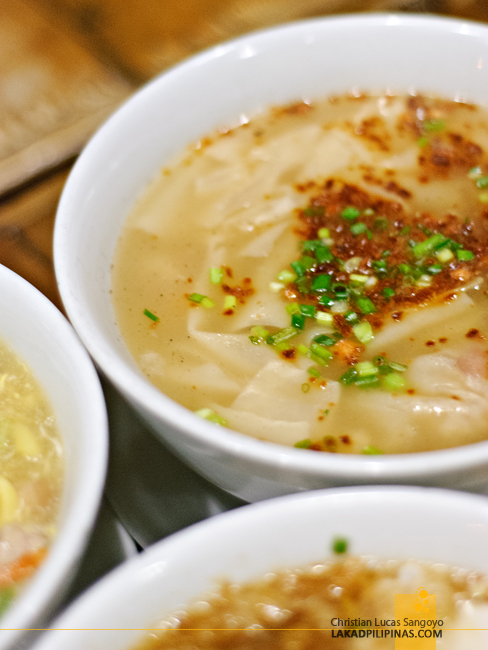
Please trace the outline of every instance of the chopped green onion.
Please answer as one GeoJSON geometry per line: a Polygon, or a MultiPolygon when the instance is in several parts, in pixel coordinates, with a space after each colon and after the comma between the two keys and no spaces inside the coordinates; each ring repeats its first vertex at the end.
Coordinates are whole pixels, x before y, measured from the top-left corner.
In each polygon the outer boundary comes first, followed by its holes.
{"type": "Polygon", "coordinates": [[[310,346],[310,351],[322,359],[327,360],[332,359],[333,355],[330,351],[326,349],[321,345],[313,341],[312,342],[310,346]]]}
{"type": "Polygon", "coordinates": [[[432,276],[431,276],[427,274],[423,274],[416,280],[416,285],[420,287],[427,287],[431,285],[432,280],[432,276]]]}
{"type": "Polygon", "coordinates": [[[294,447],[299,448],[305,449],[309,449],[310,448],[312,443],[310,439],[304,439],[294,444],[294,447]]]}
{"type": "Polygon", "coordinates": [[[428,267],[427,270],[430,274],[435,275],[439,273],[443,270],[443,267],[444,266],[435,264],[428,267]]]}
{"type": "Polygon", "coordinates": [[[411,228],[410,226],[405,226],[399,231],[399,235],[402,236],[406,236],[410,234],[411,228]]]}
{"type": "Polygon", "coordinates": [[[335,344],[336,340],[333,338],[325,334],[314,336],[313,341],[316,343],[320,345],[331,346],[335,344]]]}
{"type": "Polygon", "coordinates": [[[311,280],[308,276],[305,276],[298,278],[295,282],[296,287],[300,293],[305,294],[309,294],[311,289],[311,280]]]}
{"type": "Polygon", "coordinates": [[[345,284],[337,282],[338,283],[333,283],[331,288],[333,292],[334,291],[336,298],[342,299],[346,299],[348,296],[348,288],[345,284]]]}
{"type": "Polygon", "coordinates": [[[368,277],[369,276],[358,274],[353,273],[351,274],[350,275],[350,280],[354,282],[360,283],[364,283],[367,281],[368,277]]]}
{"type": "Polygon", "coordinates": [[[321,240],[317,239],[315,240],[306,240],[301,242],[302,251],[305,252],[314,252],[317,246],[322,245],[322,244],[321,240]]]}
{"type": "Polygon", "coordinates": [[[300,306],[298,303],[294,302],[294,303],[287,304],[285,308],[288,314],[291,315],[295,313],[300,313],[300,306]]]}
{"type": "Polygon", "coordinates": [[[334,304],[334,300],[331,296],[324,295],[320,297],[319,298],[318,302],[322,305],[326,307],[330,307],[334,304]]]}
{"type": "Polygon", "coordinates": [[[320,372],[316,370],[313,366],[310,366],[307,370],[308,374],[316,378],[320,378],[321,376],[320,372]]]}
{"type": "Polygon", "coordinates": [[[347,312],[348,311],[350,306],[348,302],[344,300],[337,300],[339,301],[334,302],[331,307],[331,312],[334,314],[343,314],[347,312]]]}
{"type": "Polygon", "coordinates": [[[359,210],[351,206],[349,206],[344,209],[341,214],[342,217],[348,220],[352,220],[356,219],[359,215],[360,214],[359,210]]]}
{"type": "Polygon", "coordinates": [[[269,336],[269,331],[263,327],[261,326],[253,326],[251,329],[251,334],[255,336],[260,338],[265,339],[269,336]]]}
{"type": "Polygon", "coordinates": [[[301,387],[302,392],[305,393],[309,392],[310,388],[310,384],[309,384],[305,382],[305,383],[302,384],[301,387]]]}
{"type": "Polygon", "coordinates": [[[392,361],[388,361],[388,364],[391,369],[401,372],[403,372],[407,370],[408,366],[392,361]]]}
{"type": "Polygon", "coordinates": [[[425,136],[420,136],[417,141],[417,145],[421,148],[422,148],[426,147],[429,143],[429,139],[425,136]]]}
{"type": "Polygon", "coordinates": [[[363,314],[368,314],[375,313],[376,311],[374,304],[369,298],[365,297],[361,297],[357,299],[357,305],[360,310],[363,314]]]}
{"type": "Polygon", "coordinates": [[[315,305],[313,305],[301,304],[299,308],[302,315],[307,317],[314,318],[315,316],[316,309],[315,305]]]}
{"type": "Polygon", "coordinates": [[[319,274],[314,277],[312,285],[312,291],[319,292],[327,291],[330,286],[331,280],[331,276],[324,274],[319,274]]]}
{"type": "Polygon", "coordinates": [[[368,276],[368,277],[365,283],[365,288],[370,288],[378,283],[378,278],[375,276],[368,276]]]}
{"type": "Polygon", "coordinates": [[[400,375],[396,373],[391,373],[384,376],[382,382],[382,386],[387,390],[392,391],[396,391],[400,390],[404,388],[406,384],[405,378],[400,375]]]}
{"type": "MultiPolygon", "coordinates": [[[[388,220],[384,217],[379,217],[374,219],[373,228],[380,231],[383,231],[388,229],[388,220]]],[[[363,214],[367,214],[365,210],[363,214]]]]}
{"type": "Polygon", "coordinates": [[[159,322],[160,321],[159,317],[147,309],[144,309],[143,314],[144,312],[144,315],[151,319],[151,320],[155,322],[159,322]]]}
{"type": "Polygon", "coordinates": [[[481,167],[477,166],[472,168],[471,168],[467,174],[469,178],[474,180],[482,175],[482,172],[481,167]]]}
{"type": "Polygon", "coordinates": [[[488,176],[483,176],[476,181],[476,186],[480,189],[486,189],[488,186],[488,176]]]}
{"type": "Polygon", "coordinates": [[[450,249],[446,247],[436,251],[435,254],[437,258],[440,262],[445,263],[449,261],[454,258],[454,254],[453,253],[450,249]]]}
{"type": "Polygon", "coordinates": [[[330,236],[330,232],[328,228],[323,227],[318,230],[318,236],[322,239],[328,239],[330,236]]]}
{"type": "Polygon", "coordinates": [[[362,213],[363,215],[367,216],[371,216],[375,214],[375,210],[370,207],[369,208],[365,208],[362,213]]]}
{"type": "Polygon", "coordinates": [[[345,317],[346,322],[353,324],[358,322],[358,316],[355,311],[350,310],[344,314],[344,319],[345,317]]]}
{"type": "Polygon", "coordinates": [[[291,266],[297,277],[299,278],[303,276],[305,272],[305,268],[303,266],[300,261],[296,260],[296,261],[291,262],[290,266],[291,266]]]}
{"type": "Polygon", "coordinates": [[[372,262],[372,267],[376,270],[380,272],[382,272],[386,270],[387,266],[387,264],[385,260],[376,260],[372,262]]]}
{"type": "Polygon", "coordinates": [[[317,311],[315,317],[316,320],[323,324],[332,324],[333,322],[333,315],[329,313],[321,311],[317,311]]]}
{"type": "Polygon", "coordinates": [[[348,548],[348,541],[344,538],[337,538],[333,541],[332,548],[333,552],[336,554],[343,554],[347,552],[348,548]]]}
{"type": "Polygon", "coordinates": [[[330,262],[335,258],[328,247],[324,245],[320,245],[315,248],[315,255],[317,259],[320,263],[330,262]]]}
{"type": "Polygon", "coordinates": [[[444,244],[444,242],[436,247],[436,250],[443,247],[445,245],[449,247],[452,251],[463,248],[462,244],[459,243],[449,238],[447,238],[444,244]]]}
{"type": "Polygon", "coordinates": [[[366,224],[362,222],[358,222],[350,226],[351,233],[354,235],[358,235],[362,233],[366,232],[367,228],[366,224]]]}
{"type": "Polygon", "coordinates": [[[212,410],[208,408],[204,408],[199,410],[195,411],[195,415],[221,426],[228,426],[227,421],[222,417],[212,410]]]}
{"type": "Polygon", "coordinates": [[[384,356],[380,356],[373,357],[373,362],[378,369],[380,374],[386,375],[394,371],[403,372],[407,370],[407,366],[396,362],[387,360],[384,356]]]}
{"type": "Polygon", "coordinates": [[[222,268],[216,267],[211,267],[209,273],[209,278],[211,283],[214,284],[219,284],[222,282],[223,276],[224,273],[222,268]]]}
{"type": "Polygon", "coordinates": [[[478,195],[478,197],[480,202],[483,203],[488,203],[488,192],[483,192],[478,195]]]}
{"type": "Polygon", "coordinates": [[[354,367],[353,367],[349,369],[339,378],[339,381],[345,385],[349,385],[354,384],[358,376],[358,374],[354,367]]]}
{"type": "Polygon", "coordinates": [[[353,326],[353,332],[357,339],[361,342],[365,344],[372,340],[374,337],[372,328],[371,324],[367,321],[362,322],[353,326]]]}
{"type": "Polygon", "coordinates": [[[196,293],[193,293],[187,298],[191,301],[201,305],[206,308],[210,308],[214,306],[215,304],[211,299],[204,295],[196,293]]]}
{"type": "Polygon", "coordinates": [[[303,330],[305,326],[305,317],[303,314],[299,313],[293,313],[292,316],[291,323],[292,327],[297,328],[295,329],[303,330]]]}
{"type": "Polygon", "coordinates": [[[303,344],[299,344],[301,345],[298,345],[297,350],[301,355],[306,356],[308,355],[309,351],[308,347],[303,344]]]}
{"type": "Polygon", "coordinates": [[[269,286],[269,290],[273,293],[278,293],[285,288],[284,284],[280,282],[270,282],[269,286]]]}
{"type": "Polygon", "coordinates": [[[429,132],[438,132],[444,130],[446,126],[445,120],[438,118],[432,118],[432,119],[424,121],[422,127],[424,131],[429,132]]]}
{"type": "Polygon", "coordinates": [[[351,273],[356,270],[357,270],[362,260],[362,258],[356,256],[351,258],[345,262],[344,261],[343,268],[347,273],[351,273]]]}
{"type": "Polygon", "coordinates": [[[370,445],[363,447],[362,454],[367,455],[382,455],[383,451],[376,447],[371,445],[370,445]]]}
{"type": "Polygon", "coordinates": [[[291,344],[286,341],[282,341],[277,343],[274,347],[277,352],[281,352],[291,350],[295,348],[291,344]]]}
{"type": "Polygon", "coordinates": [[[389,299],[395,295],[395,292],[392,288],[388,287],[387,287],[382,290],[382,292],[383,296],[389,299]]]}
{"type": "Polygon", "coordinates": [[[302,266],[305,270],[309,270],[313,268],[316,264],[316,260],[312,257],[307,255],[303,255],[300,260],[300,262],[302,266]]]}
{"type": "Polygon", "coordinates": [[[472,251],[461,249],[460,249],[456,251],[456,253],[458,260],[463,261],[469,261],[473,259],[474,259],[474,254],[472,251]]]}
{"type": "Polygon", "coordinates": [[[440,233],[436,233],[422,242],[416,244],[413,248],[414,255],[417,257],[422,257],[426,256],[434,250],[436,246],[445,240],[444,235],[440,233]]]}
{"type": "Polygon", "coordinates": [[[378,374],[378,368],[373,362],[369,361],[362,361],[364,362],[359,362],[354,366],[359,376],[360,377],[364,377],[378,374]]]}
{"type": "Polygon", "coordinates": [[[377,376],[370,375],[363,377],[358,377],[355,382],[355,385],[360,388],[368,388],[375,387],[379,385],[379,380],[377,376]]]}
{"type": "Polygon", "coordinates": [[[276,334],[271,335],[266,338],[266,344],[274,346],[287,340],[297,335],[299,332],[296,328],[292,327],[288,327],[283,329],[282,329],[275,333],[276,334]]]}
{"type": "Polygon", "coordinates": [[[284,270],[277,274],[277,279],[282,282],[287,283],[294,282],[297,278],[296,274],[289,270],[284,270]]]}
{"type": "Polygon", "coordinates": [[[326,359],[316,354],[310,350],[308,351],[307,357],[316,363],[323,366],[327,366],[330,359],[326,359]]]}
{"type": "Polygon", "coordinates": [[[235,296],[231,295],[226,295],[224,299],[224,310],[234,309],[237,305],[237,300],[235,296]]]}

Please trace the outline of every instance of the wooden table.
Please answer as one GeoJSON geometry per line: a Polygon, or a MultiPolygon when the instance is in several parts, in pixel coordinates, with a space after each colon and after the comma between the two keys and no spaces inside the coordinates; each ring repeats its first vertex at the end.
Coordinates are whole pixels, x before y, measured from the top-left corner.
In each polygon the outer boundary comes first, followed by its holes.
{"type": "Polygon", "coordinates": [[[167,67],[202,48],[250,30],[303,17],[355,11],[393,10],[422,12],[427,11],[488,21],[488,4],[483,0],[299,0],[184,0],[177,2],[165,0],[5,0],[0,0],[0,261],[27,279],[61,307],[53,270],[52,237],[56,207],[65,181],[77,154],[98,125],[138,86],[167,67]]]}

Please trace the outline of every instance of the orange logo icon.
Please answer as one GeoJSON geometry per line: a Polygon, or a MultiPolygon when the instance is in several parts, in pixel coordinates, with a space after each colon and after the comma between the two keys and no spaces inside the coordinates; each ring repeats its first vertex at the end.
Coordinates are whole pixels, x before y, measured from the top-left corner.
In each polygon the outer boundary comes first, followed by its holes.
{"type": "Polygon", "coordinates": [[[395,594],[395,616],[397,627],[397,632],[395,636],[395,650],[436,650],[436,638],[443,638],[441,629],[443,622],[436,620],[436,594],[429,594],[425,588],[419,587],[414,594],[395,594]]]}

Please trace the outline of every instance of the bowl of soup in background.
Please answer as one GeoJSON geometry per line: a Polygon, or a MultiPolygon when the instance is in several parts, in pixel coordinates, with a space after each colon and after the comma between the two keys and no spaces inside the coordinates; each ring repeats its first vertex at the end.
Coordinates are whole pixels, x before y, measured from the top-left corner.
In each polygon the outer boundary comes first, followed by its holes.
{"type": "MultiPolygon", "coordinates": [[[[113,306],[111,268],[117,241],[128,214],[158,172],[189,145],[217,129],[247,122],[249,116],[272,106],[348,93],[425,93],[454,100],[488,104],[486,61],[488,54],[488,30],[481,25],[444,18],[374,14],[312,20],[260,32],[214,47],[163,74],[136,94],[98,132],[81,155],[67,183],[59,208],[55,231],[55,263],[60,292],[70,319],[98,366],[146,420],[164,443],[196,470],[221,487],[248,502],[310,488],[354,484],[381,483],[425,484],[479,490],[485,488],[488,468],[488,444],[486,440],[454,448],[415,453],[372,455],[317,453],[255,439],[202,420],[154,387],[137,365],[121,335],[113,306]]],[[[147,306],[146,326],[151,327],[151,305],[147,306]]],[[[164,258],[160,291],[164,293],[164,258]]]]}
{"type": "MultiPolygon", "coordinates": [[[[104,484],[108,450],[108,429],[104,399],[96,372],[87,353],[67,320],[38,290],[7,268],[0,266],[0,297],[2,308],[0,319],[0,346],[7,347],[28,370],[40,388],[49,408],[48,415],[42,415],[44,434],[53,417],[59,436],[61,463],[61,494],[57,498],[59,511],[50,525],[55,529],[45,557],[33,575],[28,578],[0,620],[0,648],[17,647],[26,629],[42,626],[65,594],[76,571],[97,514],[104,484]]],[[[12,454],[11,445],[19,445],[31,468],[36,463],[39,444],[29,431],[29,424],[12,424],[7,407],[2,413],[2,440],[3,453],[12,454]]],[[[22,532],[14,514],[7,523],[2,523],[3,554],[7,550],[14,530],[21,536],[22,532]],[[8,541],[4,534],[8,527],[8,541]]],[[[7,562],[1,567],[2,589],[9,586],[8,575],[10,569],[19,569],[16,556],[12,562],[7,562]]],[[[40,483],[34,480],[35,490],[55,491],[44,471],[39,471],[40,483]]],[[[6,507],[11,496],[13,483],[4,480],[9,486],[6,497],[3,492],[2,508],[6,507]]],[[[31,531],[27,519],[24,523],[27,536],[37,536],[35,526],[31,531]]],[[[23,482],[22,476],[18,476],[17,490],[29,489],[23,482]]],[[[17,501],[28,500],[28,492],[22,491],[17,501]]],[[[2,464],[1,474],[10,466],[7,461],[2,464]]],[[[33,559],[27,551],[26,568],[33,559]]],[[[32,392],[25,398],[20,393],[20,399],[32,400],[32,392]]],[[[20,540],[28,549],[30,540],[20,540]]],[[[27,376],[27,382],[33,384],[32,379],[27,376]]],[[[19,396],[12,395],[14,402],[19,396]]],[[[5,360],[2,355],[2,368],[5,360]]]]}
{"type": "MultiPolygon", "coordinates": [[[[193,526],[153,546],[140,556],[115,571],[84,595],[52,625],[60,631],[50,632],[35,646],[36,650],[57,650],[68,646],[74,650],[83,648],[125,650],[136,647],[141,638],[149,635],[140,630],[160,627],[162,621],[171,621],[171,615],[181,618],[181,612],[199,600],[211,602],[204,594],[215,590],[222,581],[240,584],[253,581],[275,572],[316,565],[314,578],[319,579],[322,564],[334,557],[333,546],[339,539],[347,545],[347,553],[352,556],[371,556],[381,561],[394,560],[410,564],[410,569],[403,568],[403,582],[394,580],[384,587],[390,601],[389,611],[394,612],[395,592],[415,594],[422,587],[434,595],[433,584],[416,584],[423,579],[409,561],[434,563],[434,572],[445,575],[448,567],[486,574],[488,567],[486,549],[488,529],[488,510],[486,498],[429,488],[375,487],[345,488],[290,495],[250,505],[193,526]]],[[[253,622],[264,627],[281,627],[272,616],[287,608],[275,595],[257,601],[269,605],[271,618],[264,622],[256,606],[253,622]]],[[[380,619],[381,604],[369,601],[369,615],[364,606],[350,606],[348,618],[353,619],[380,619]]],[[[478,632],[465,630],[463,640],[471,642],[471,647],[483,647],[478,632]]],[[[479,619],[473,618],[466,627],[482,628],[487,609],[486,594],[479,619]]],[[[341,584],[347,594],[352,584],[350,571],[348,577],[335,583],[336,597],[340,598],[341,584]]],[[[235,620],[231,614],[225,627],[246,628],[249,621],[235,620]]],[[[452,617],[436,629],[457,627],[452,617]]],[[[443,631],[442,647],[466,647],[445,645],[449,632],[443,631]]],[[[219,635],[227,632],[219,630],[213,632],[217,648],[219,635]]],[[[329,619],[319,627],[329,629],[334,626],[329,619]]],[[[306,608],[303,593],[297,610],[306,608]]],[[[441,589],[438,581],[438,603],[441,610],[441,589]]],[[[174,628],[169,634],[179,635],[180,631],[174,628]]],[[[460,590],[454,598],[460,600],[462,595],[460,590]]],[[[354,622],[345,627],[359,627],[354,622]]],[[[241,592],[236,598],[245,598],[241,592]]]]}

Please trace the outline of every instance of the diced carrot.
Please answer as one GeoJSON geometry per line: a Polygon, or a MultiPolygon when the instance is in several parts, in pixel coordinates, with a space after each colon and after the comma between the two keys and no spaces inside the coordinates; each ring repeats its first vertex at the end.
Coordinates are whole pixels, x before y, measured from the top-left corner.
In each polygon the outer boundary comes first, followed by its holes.
{"type": "Polygon", "coordinates": [[[16,560],[4,566],[0,567],[0,587],[4,587],[13,583],[19,582],[30,576],[34,572],[44,559],[47,553],[47,548],[45,547],[35,551],[26,553],[16,560]]]}

